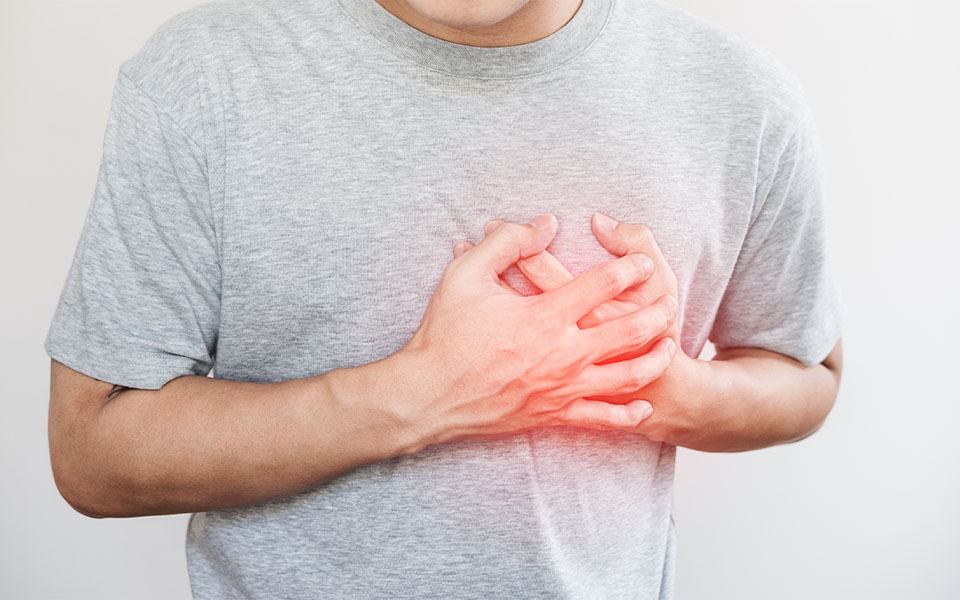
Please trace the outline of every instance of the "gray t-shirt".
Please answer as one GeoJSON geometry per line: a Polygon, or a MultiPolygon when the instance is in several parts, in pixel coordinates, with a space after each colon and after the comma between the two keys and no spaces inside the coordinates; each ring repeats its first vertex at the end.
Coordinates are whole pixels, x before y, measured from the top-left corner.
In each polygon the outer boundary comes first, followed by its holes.
{"type": "MultiPolygon", "coordinates": [[[[51,357],[96,379],[151,390],[181,375],[200,374],[241,381],[277,382],[373,361],[395,352],[411,337],[457,241],[481,239],[483,222],[494,217],[524,222],[545,211],[557,215],[560,229],[550,249],[575,276],[610,257],[590,234],[589,217],[595,210],[650,226],[679,281],[683,351],[696,358],[709,337],[717,347],[754,346],[781,352],[811,366],[824,359],[839,337],[845,309],[827,254],[821,152],[799,81],[772,56],[731,32],[654,0],[585,0],[573,19],[554,34],[530,44],[492,49],[455,44],[420,33],[370,0],[217,0],[181,12],[168,21],[119,70],[105,135],[100,176],[44,348],[51,357]]],[[[553,426],[493,441],[456,441],[365,467],[293,497],[248,507],[192,515],[185,545],[192,589],[196,598],[671,598],[676,558],[676,528],[671,514],[675,447],[626,433],[553,426]]],[[[507,275],[519,288],[533,292],[515,270],[507,275]]]]}

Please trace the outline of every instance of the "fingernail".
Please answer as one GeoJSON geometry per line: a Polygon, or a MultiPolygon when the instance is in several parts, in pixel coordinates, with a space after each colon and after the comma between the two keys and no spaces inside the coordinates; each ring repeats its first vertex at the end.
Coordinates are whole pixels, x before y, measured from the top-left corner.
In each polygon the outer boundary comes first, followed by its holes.
{"type": "Polygon", "coordinates": [[[465,251],[466,247],[466,242],[459,242],[454,246],[453,250],[455,255],[457,255],[461,254],[465,251]]]}
{"type": "Polygon", "coordinates": [[[502,224],[502,220],[493,219],[495,220],[488,221],[484,226],[484,232],[488,235],[494,231],[502,224]]]}
{"type": "Polygon", "coordinates": [[[673,296],[667,296],[669,300],[670,308],[671,306],[672,315],[675,316],[679,313],[679,305],[677,299],[673,296]]]}
{"type": "Polygon", "coordinates": [[[670,357],[674,357],[676,350],[676,346],[672,338],[667,338],[667,347],[670,357]]]}
{"type": "Polygon", "coordinates": [[[530,222],[531,225],[537,229],[542,231],[550,228],[553,219],[552,215],[548,214],[544,214],[537,217],[530,222]]]}
{"type": "Polygon", "coordinates": [[[617,221],[601,212],[596,212],[596,223],[600,228],[609,232],[613,231],[617,224],[617,221]]]}
{"type": "Polygon", "coordinates": [[[643,411],[641,416],[641,420],[644,420],[651,416],[653,412],[653,407],[649,404],[643,411]]]}
{"type": "Polygon", "coordinates": [[[645,274],[649,277],[653,272],[655,266],[651,258],[650,259],[647,255],[639,254],[637,259],[645,274]]]}

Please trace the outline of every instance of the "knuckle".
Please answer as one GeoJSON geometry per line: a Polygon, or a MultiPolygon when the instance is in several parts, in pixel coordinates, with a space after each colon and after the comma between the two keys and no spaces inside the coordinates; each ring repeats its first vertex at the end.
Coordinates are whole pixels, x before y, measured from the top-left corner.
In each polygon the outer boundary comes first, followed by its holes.
{"type": "Polygon", "coordinates": [[[605,289],[612,290],[617,290],[625,288],[626,273],[617,263],[609,263],[599,272],[601,284],[605,289]]]}
{"type": "Polygon", "coordinates": [[[510,222],[500,226],[505,227],[507,232],[512,236],[518,238],[523,237],[528,233],[528,228],[522,225],[515,223],[510,222]]]}
{"type": "Polygon", "coordinates": [[[450,261],[445,267],[442,274],[441,280],[449,280],[456,277],[456,274],[461,270],[462,261],[450,261]]]}
{"type": "Polygon", "coordinates": [[[630,265],[632,269],[631,274],[634,278],[630,283],[635,283],[647,280],[649,276],[655,268],[655,264],[652,258],[647,255],[632,253],[623,258],[630,260],[630,265]]]}
{"type": "Polygon", "coordinates": [[[635,250],[646,247],[652,246],[656,247],[656,241],[652,232],[648,226],[641,224],[637,224],[631,232],[632,244],[635,250]]]}
{"type": "Polygon", "coordinates": [[[518,268],[529,278],[540,278],[547,275],[547,271],[543,262],[542,253],[521,259],[518,263],[518,268]]]}
{"type": "Polygon", "coordinates": [[[525,237],[525,231],[524,227],[518,224],[510,222],[505,222],[494,231],[494,234],[512,241],[519,241],[525,237]]]}
{"type": "Polygon", "coordinates": [[[633,318],[628,324],[627,327],[629,339],[634,341],[645,340],[650,336],[650,330],[645,320],[637,318],[633,318]]]}
{"type": "Polygon", "coordinates": [[[564,423],[571,423],[580,420],[575,401],[572,401],[554,410],[551,414],[555,416],[560,421],[564,423]]]}
{"type": "Polygon", "coordinates": [[[648,373],[646,368],[638,361],[633,361],[627,370],[626,380],[624,383],[624,387],[626,391],[634,391],[646,385],[648,373]]]}
{"type": "Polygon", "coordinates": [[[655,263],[652,258],[645,254],[639,253],[632,253],[627,255],[632,259],[632,263],[638,274],[638,280],[645,280],[655,271],[655,263]]]}
{"type": "Polygon", "coordinates": [[[611,417],[611,412],[610,407],[598,403],[594,408],[595,412],[585,414],[580,417],[580,422],[586,426],[597,429],[604,429],[609,428],[611,417]]]}
{"type": "Polygon", "coordinates": [[[677,303],[672,296],[666,296],[661,305],[660,311],[662,315],[662,320],[665,326],[670,324],[674,319],[677,316],[679,308],[677,303]]]}
{"type": "MultiPolygon", "coordinates": [[[[659,377],[665,373],[670,366],[672,358],[666,344],[659,348],[659,349],[652,361],[653,365],[652,371],[655,371],[655,377],[659,377]]],[[[649,368],[647,372],[651,372],[649,368]]]]}

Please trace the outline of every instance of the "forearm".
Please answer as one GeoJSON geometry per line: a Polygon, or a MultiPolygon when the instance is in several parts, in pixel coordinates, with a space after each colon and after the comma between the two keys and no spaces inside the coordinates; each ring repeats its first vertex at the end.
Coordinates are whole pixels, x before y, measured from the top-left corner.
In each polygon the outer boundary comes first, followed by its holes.
{"type": "Polygon", "coordinates": [[[835,401],[839,384],[837,376],[822,364],[806,367],[794,360],[776,353],[757,349],[742,348],[726,350],[711,361],[696,360],[694,371],[692,394],[697,398],[687,419],[687,426],[678,429],[677,437],[671,443],[702,451],[721,452],[735,452],[751,450],[797,441],[810,435],[823,424],[835,401]]]}
{"type": "Polygon", "coordinates": [[[179,377],[157,390],[129,389],[106,402],[81,433],[59,443],[70,443],[69,460],[71,504],[89,516],[137,516],[205,511],[250,505],[293,495],[336,478],[364,465],[379,462],[408,452],[407,438],[399,423],[383,406],[386,394],[382,361],[350,369],[342,369],[311,377],[276,383],[241,382],[196,376],[179,377]]]}

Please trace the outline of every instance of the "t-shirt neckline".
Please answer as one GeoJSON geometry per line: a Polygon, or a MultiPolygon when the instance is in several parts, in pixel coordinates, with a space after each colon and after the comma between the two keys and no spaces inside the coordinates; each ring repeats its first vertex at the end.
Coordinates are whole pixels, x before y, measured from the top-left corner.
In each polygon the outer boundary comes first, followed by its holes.
{"type": "Polygon", "coordinates": [[[569,61],[586,50],[600,35],[609,17],[614,0],[583,0],[575,15],[562,27],[545,38],[521,45],[494,47],[480,47],[450,42],[422,32],[392,14],[373,0],[336,0],[340,7],[358,26],[396,54],[427,68],[459,77],[486,79],[505,79],[531,76],[552,70],[569,61]]]}

